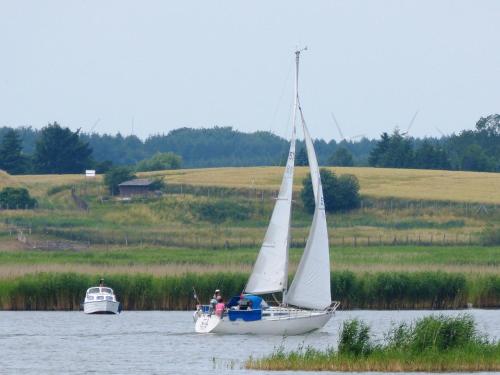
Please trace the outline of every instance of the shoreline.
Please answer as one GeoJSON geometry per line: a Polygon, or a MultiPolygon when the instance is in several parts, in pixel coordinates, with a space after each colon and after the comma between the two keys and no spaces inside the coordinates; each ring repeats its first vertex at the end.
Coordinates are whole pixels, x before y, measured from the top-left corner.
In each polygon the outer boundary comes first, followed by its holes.
{"type": "Polygon", "coordinates": [[[491,341],[484,335],[478,333],[475,322],[471,315],[464,314],[456,317],[441,315],[424,317],[409,323],[393,324],[391,328],[384,333],[384,341],[380,343],[371,336],[370,328],[362,321],[356,319],[344,321],[337,347],[318,350],[312,347],[300,347],[296,350],[285,351],[283,346],[277,348],[269,355],[257,359],[250,357],[245,363],[245,368],[258,370],[277,371],[287,370],[322,371],[427,372],[443,372],[500,371],[500,341],[491,341]]]}

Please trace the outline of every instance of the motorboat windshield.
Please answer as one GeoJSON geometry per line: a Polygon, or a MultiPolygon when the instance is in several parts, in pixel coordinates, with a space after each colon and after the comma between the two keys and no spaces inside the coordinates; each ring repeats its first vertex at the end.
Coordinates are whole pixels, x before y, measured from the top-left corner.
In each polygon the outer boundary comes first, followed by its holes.
{"type": "Polygon", "coordinates": [[[100,294],[98,293],[104,294],[108,294],[113,295],[114,293],[112,289],[107,287],[92,287],[87,290],[87,294],[100,294]]]}

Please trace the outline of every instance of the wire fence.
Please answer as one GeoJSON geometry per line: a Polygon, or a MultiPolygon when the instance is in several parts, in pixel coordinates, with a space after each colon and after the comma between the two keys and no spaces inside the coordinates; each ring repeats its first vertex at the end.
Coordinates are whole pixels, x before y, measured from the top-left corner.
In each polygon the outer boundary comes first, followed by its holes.
{"type": "MultiPolygon", "coordinates": [[[[78,233],[56,228],[46,228],[42,231],[26,227],[11,226],[4,232],[4,236],[16,237],[19,241],[25,244],[27,248],[50,249],[83,249],[93,247],[107,247],[111,246],[134,247],[173,247],[198,249],[224,249],[255,248],[260,247],[262,241],[255,238],[247,238],[236,236],[212,236],[208,238],[200,235],[185,236],[181,235],[167,235],[160,232],[143,232],[137,231],[132,233],[123,231],[83,233],[78,233]]],[[[330,247],[406,246],[452,246],[456,245],[465,246],[479,245],[483,242],[480,235],[471,233],[467,234],[434,233],[422,232],[417,234],[381,234],[377,236],[329,236],[330,247]]],[[[291,248],[304,248],[308,238],[304,237],[291,236],[291,248]]]]}

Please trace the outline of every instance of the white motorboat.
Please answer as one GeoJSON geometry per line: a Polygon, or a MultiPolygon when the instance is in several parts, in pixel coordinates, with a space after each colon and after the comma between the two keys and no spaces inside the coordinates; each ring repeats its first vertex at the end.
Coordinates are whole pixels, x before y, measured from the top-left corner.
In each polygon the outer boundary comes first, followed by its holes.
{"type": "Polygon", "coordinates": [[[116,296],[111,288],[102,286],[92,287],[87,290],[83,306],[84,313],[89,314],[116,314],[121,312],[120,303],[116,300],[116,296]]]}
{"type": "Polygon", "coordinates": [[[295,335],[309,332],[324,327],[340,304],[331,300],[329,245],[324,200],[319,168],[312,140],[308,130],[300,104],[298,92],[298,81],[299,61],[301,50],[295,52],[296,58],[295,92],[292,122],[292,133],[288,158],[280,189],[265,237],[251,275],[242,295],[234,297],[226,305],[225,312],[216,314],[212,305],[199,305],[194,315],[195,331],[199,333],[295,335]],[[308,157],[314,196],[316,204],[312,223],[304,252],[291,285],[288,288],[288,257],[290,241],[290,230],[296,135],[296,121],[300,115],[308,157]],[[269,306],[261,296],[282,293],[282,302],[277,306],[269,306]]]}

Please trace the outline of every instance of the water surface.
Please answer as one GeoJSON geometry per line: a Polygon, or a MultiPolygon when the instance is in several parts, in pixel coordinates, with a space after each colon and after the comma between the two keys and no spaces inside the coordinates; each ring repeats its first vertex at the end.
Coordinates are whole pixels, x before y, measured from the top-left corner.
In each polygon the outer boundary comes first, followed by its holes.
{"type": "Polygon", "coordinates": [[[86,315],[81,312],[0,312],[0,374],[142,374],[191,374],[195,373],[242,374],[260,374],[264,373],[242,369],[243,362],[250,356],[258,357],[272,352],[274,348],[282,344],[288,349],[295,349],[300,345],[310,345],[320,349],[336,344],[341,324],[345,319],[359,318],[367,322],[380,340],[394,322],[409,321],[431,314],[457,315],[467,313],[473,316],[481,332],[486,333],[492,338],[500,339],[500,310],[468,310],[459,311],[340,311],[322,330],[306,335],[283,338],[270,336],[233,336],[201,335],[193,333],[194,325],[191,312],[124,312],[119,315],[86,315]]]}

